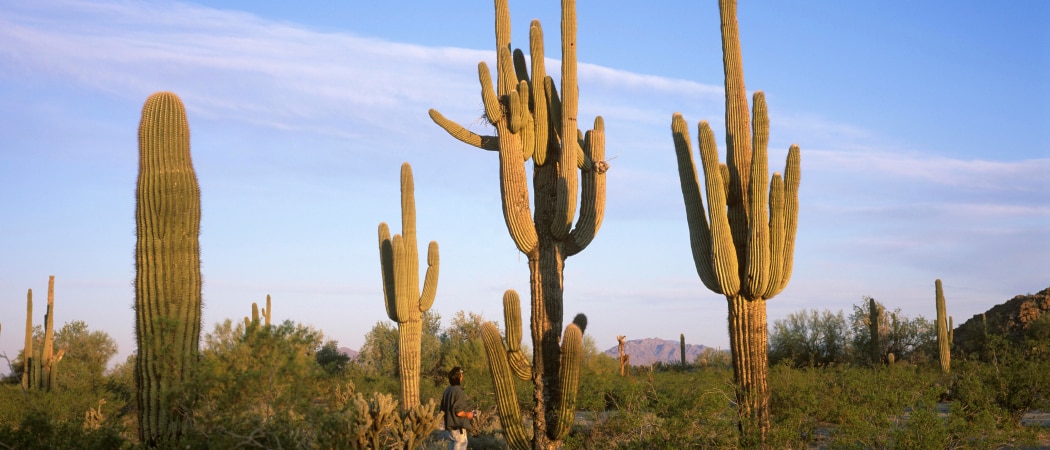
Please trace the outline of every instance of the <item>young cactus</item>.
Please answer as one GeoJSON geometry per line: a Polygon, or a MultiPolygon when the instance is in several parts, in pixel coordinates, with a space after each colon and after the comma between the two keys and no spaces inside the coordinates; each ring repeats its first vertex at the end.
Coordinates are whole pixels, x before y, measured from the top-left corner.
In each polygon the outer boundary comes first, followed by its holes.
{"type": "Polygon", "coordinates": [[[384,222],[379,224],[379,243],[385,303],[388,316],[398,324],[399,336],[398,356],[400,387],[400,402],[403,412],[417,407],[420,403],[419,394],[421,349],[422,313],[429,310],[435,300],[439,269],[439,254],[437,242],[431,241],[428,248],[427,269],[421,294],[419,288],[419,259],[417,249],[414,192],[414,183],[410,165],[406,162],[401,165],[401,189],[402,233],[391,237],[388,225],[384,222]]]}
{"type": "Polygon", "coordinates": [[[191,159],[189,129],[184,106],[175,93],[161,92],[150,96],[144,104],[139,129],[139,169],[136,196],[136,224],[135,327],[137,348],[135,369],[140,441],[150,447],[175,442],[189,430],[193,398],[188,385],[195,376],[199,353],[202,304],[202,284],[199,243],[201,202],[199,187],[191,159]]]}
{"type": "Polygon", "coordinates": [[[940,279],[935,279],[935,286],[937,338],[939,353],[939,359],[942,372],[946,374],[950,373],[950,361],[951,357],[950,348],[952,343],[953,333],[952,321],[946,312],[946,304],[940,279]]]}
{"type": "MultiPolygon", "coordinates": [[[[531,309],[533,408],[533,448],[559,447],[565,421],[573,418],[561,415],[560,409],[547,403],[564,404],[563,396],[575,392],[575,388],[564,385],[561,372],[564,286],[563,269],[565,259],[580,252],[592,242],[603,220],[605,200],[605,174],[609,165],[604,161],[605,143],[604,123],[601,117],[595,118],[593,129],[586,132],[579,130],[576,43],[576,0],[561,0],[561,98],[552,78],[546,73],[542,27],[538,21],[531,22],[529,61],[520,49],[512,50],[508,0],[496,0],[496,83],[484,61],[478,67],[486,119],[496,130],[496,136],[478,136],[432,109],[430,117],[453,137],[478,148],[498,152],[501,195],[506,226],[515,245],[528,259],[531,281],[531,309]],[[529,184],[525,165],[530,159],[532,163],[534,209],[530,202],[529,184]]],[[[505,429],[509,417],[501,416],[505,429]]]]}
{"type": "Polygon", "coordinates": [[[735,0],[719,0],[725,81],[727,164],[720,164],[713,131],[706,121],[699,123],[699,143],[708,205],[705,211],[686,121],[679,112],[673,115],[672,128],[681,184],[690,232],[691,248],[698,275],[707,288],[726,297],[729,305],[729,328],[742,446],[762,445],[770,427],[769,406],[766,301],[781,292],[790,280],[798,213],[798,193],[800,178],[800,150],[795,144],[790,147],[783,177],[777,172],[769,180],[767,151],[769,123],[764,94],[757,90],[753,96],[754,119],[750,123],[742,63],[735,0]]]}

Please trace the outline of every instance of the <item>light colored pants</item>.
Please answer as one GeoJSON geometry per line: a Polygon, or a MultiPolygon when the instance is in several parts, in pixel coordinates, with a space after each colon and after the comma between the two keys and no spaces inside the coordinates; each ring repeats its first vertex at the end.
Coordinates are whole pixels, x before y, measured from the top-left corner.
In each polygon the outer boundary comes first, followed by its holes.
{"type": "Polygon", "coordinates": [[[450,450],[467,450],[468,446],[468,439],[466,429],[460,429],[456,430],[446,430],[446,437],[449,441],[448,448],[450,450]]]}

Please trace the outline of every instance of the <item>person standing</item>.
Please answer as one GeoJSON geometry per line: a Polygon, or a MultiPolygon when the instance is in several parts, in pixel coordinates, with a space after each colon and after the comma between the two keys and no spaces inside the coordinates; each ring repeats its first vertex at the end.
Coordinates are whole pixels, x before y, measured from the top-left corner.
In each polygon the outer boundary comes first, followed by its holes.
{"type": "Polygon", "coordinates": [[[450,385],[443,393],[440,407],[443,413],[446,437],[449,441],[449,450],[467,450],[468,439],[466,430],[470,425],[470,421],[475,417],[475,412],[467,409],[467,397],[461,386],[464,373],[458,365],[449,371],[448,378],[450,385]]]}

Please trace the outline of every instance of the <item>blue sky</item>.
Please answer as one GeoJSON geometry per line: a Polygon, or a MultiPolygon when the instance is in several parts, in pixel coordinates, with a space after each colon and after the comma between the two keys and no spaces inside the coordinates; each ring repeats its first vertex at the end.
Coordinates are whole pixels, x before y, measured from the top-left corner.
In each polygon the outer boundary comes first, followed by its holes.
{"type": "MultiPolygon", "coordinates": [[[[501,293],[509,287],[527,293],[528,271],[502,224],[495,155],[458,143],[429,120],[429,107],[485,134],[475,65],[494,59],[491,2],[210,2],[0,1],[0,301],[0,350],[13,358],[21,346],[26,289],[35,290],[37,323],[41,323],[48,275],[56,275],[56,321],[83,320],[117,339],[122,359],[133,350],[134,194],[137,165],[136,133],[142,103],[154,91],[178,92],[189,110],[193,156],[202,192],[202,244],[206,330],[225,318],[241,319],[270,293],[276,317],[311,324],[348,347],[358,348],[374,323],[384,319],[376,235],[378,222],[399,222],[399,164],[408,160],[415,171],[420,246],[437,239],[441,247],[441,275],[435,308],[446,320],[461,309],[501,321],[501,293]]],[[[941,277],[956,324],[1013,296],[1047,288],[1050,248],[1050,7],[1042,2],[894,2],[753,1],[739,6],[746,86],[766,91],[771,117],[770,170],[781,170],[790,143],[802,146],[801,210],[794,276],[786,290],[768,303],[771,322],[803,308],[846,310],[868,295],[911,316],[934,316],[933,280],[941,277]]],[[[683,332],[690,343],[728,347],[725,299],[704,289],[693,268],[670,130],[671,114],[680,110],[689,122],[711,121],[722,146],[724,106],[717,6],[714,1],[582,1],[578,4],[581,122],[604,116],[610,165],[606,219],[592,246],[565,263],[566,315],[585,312],[600,348],[613,346],[617,335],[674,339],[683,332]]],[[[559,59],[557,2],[511,2],[513,46],[527,48],[528,20],[539,17],[545,27],[550,65],[559,59]]]]}

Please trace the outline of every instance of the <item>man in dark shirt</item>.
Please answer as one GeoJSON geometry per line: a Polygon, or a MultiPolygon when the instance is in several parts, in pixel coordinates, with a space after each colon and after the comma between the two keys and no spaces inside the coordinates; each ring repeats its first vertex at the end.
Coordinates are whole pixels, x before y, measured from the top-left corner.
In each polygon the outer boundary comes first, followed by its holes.
{"type": "Polygon", "coordinates": [[[457,366],[450,370],[448,377],[450,385],[443,393],[440,407],[444,416],[444,424],[446,432],[446,438],[450,440],[448,450],[466,450],[468,442],[466,428],[470,427],[470,421],[474,418],[475,412],[467,409],[467,397],[461,386],[463,379],[463,370],[457,366]]]}

